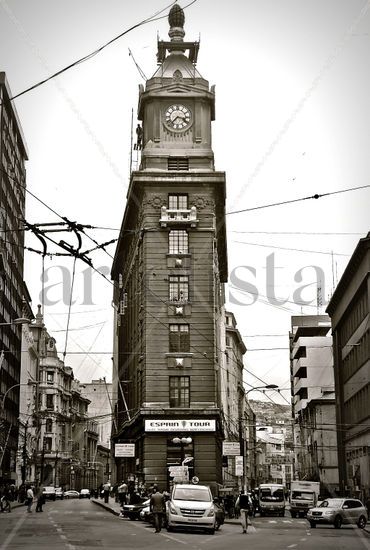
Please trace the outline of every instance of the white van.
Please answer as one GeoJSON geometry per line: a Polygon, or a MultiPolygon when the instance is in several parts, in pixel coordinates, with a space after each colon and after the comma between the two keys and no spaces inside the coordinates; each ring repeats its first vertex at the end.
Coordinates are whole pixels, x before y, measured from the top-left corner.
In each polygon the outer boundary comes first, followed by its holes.
{"type": "Polygon", "coordinates": [[[182,484],[178,484],[173,487],[169,501],[167,503],[166,514],[167,512],[167,530],[170,531],[176,528],[190,528],[207,530],[210,534],[214,534],[215,530],[215,510],[212,493],[209,487],[204,485],[182,484]]]}

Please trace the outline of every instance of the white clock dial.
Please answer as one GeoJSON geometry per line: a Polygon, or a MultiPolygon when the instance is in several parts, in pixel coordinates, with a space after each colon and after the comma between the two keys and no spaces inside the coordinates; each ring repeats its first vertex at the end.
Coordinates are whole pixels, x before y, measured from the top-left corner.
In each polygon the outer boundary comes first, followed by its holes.
{"type": "Polygon", "coordinates": [[[172,128],[176,130],[181,130],[185,128],[189,125],[191,117],[190,110],[183,105],[179,104],[172,105],[166,110],[165,115],[166,124],[172,128]]]}

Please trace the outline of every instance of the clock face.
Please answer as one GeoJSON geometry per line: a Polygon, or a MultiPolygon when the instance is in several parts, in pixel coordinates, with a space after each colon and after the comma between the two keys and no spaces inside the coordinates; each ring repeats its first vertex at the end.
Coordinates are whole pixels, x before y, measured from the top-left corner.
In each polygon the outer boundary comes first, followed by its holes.
{"type": "Polygon", "coordinates": [[[165,113],[165,120],[167,125],[173,129],[180,130],[184,129],[189,126],[191,114],[189,109],[183,105],[179,104],[169,106],[165,113]]]}

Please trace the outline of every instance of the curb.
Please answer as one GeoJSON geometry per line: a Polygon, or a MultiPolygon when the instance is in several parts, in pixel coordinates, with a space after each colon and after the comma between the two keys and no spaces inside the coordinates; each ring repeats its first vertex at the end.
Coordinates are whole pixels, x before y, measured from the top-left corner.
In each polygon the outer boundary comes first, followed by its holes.
{"type": "Polygon", "coordinates": [[[119,516],[120,512],[116,510],[115,510],[108,504],[104,502],[98,501],[100,500],[91,499],[92,502],[108,511],[109,512],[116,516],[119,516]]]}

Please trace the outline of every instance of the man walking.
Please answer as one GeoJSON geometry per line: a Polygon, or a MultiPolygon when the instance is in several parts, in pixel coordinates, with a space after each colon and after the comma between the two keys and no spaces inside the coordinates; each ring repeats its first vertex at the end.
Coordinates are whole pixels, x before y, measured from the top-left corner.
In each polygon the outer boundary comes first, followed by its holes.
{"type": "Polygon", "coordinates": [[[109,499],[110,489],[111,486],[109,481],[107,481],[103,486],[104,501],[105,503],[109,503],[109,499]]]}
{"type": "Polygon", "coordinates": [[[242,490],[237,500],[237,505],[240,511],[240,516],[242,527],[242,531],[243,533],[247,533],[248,527],[248,516],[250,511],[250,507],[249,498],[247,494],[244,494],[244,491],[242,490]]]}
{"type": "Polygon", "coordinates": [[[155,533],[159,533],[161,531],[162,525],[163,516],[165,512],[165,499],[163,494],[159,491],[157,486],[154,486],[154,491],[150,499],[150,511],[152,512],[153,516],[155,529],[155,533]]]}
{"type": "Polygon", "coordinates": [[[123,480],[121,484],[118,488],[118,497],[121,507],[123,507],[125,503],[126,505],[127,499],[127,495],[128,487],[127,485],[123,480]]]}
{"type": "Polygon", "coordinates": [[[34,495],[32,488],[29,486],[27,490],[26,496],[27,504],[27,512],[30,513],[32,512],[31,508],[33,503],[34,495]]]}

